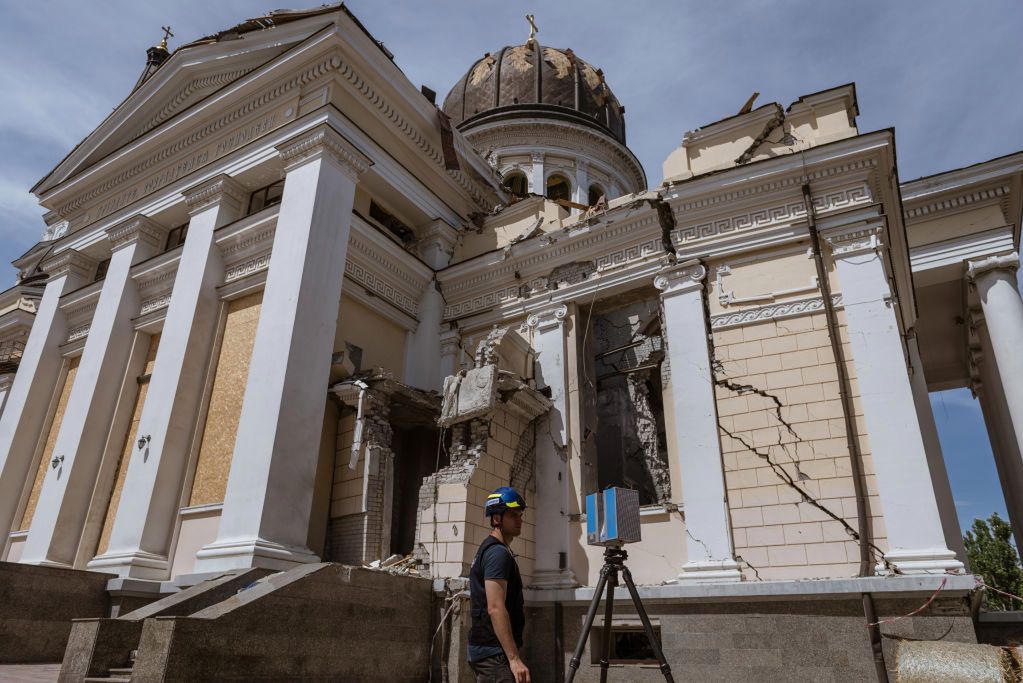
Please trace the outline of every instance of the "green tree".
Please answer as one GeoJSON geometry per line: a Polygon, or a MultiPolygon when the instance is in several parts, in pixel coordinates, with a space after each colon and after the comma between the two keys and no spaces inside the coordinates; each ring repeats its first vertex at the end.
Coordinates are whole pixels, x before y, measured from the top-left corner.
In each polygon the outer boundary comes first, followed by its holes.
{"type": "MultiPolygon", "coordinates": [[[[972,572],[983,577],[984,582],[990,586],[1015,595],[1023,596],[1023,570],[1017,550],[1012,541],[1012,527],[995,512],[987,520],[975,519],[971,530],[964,535],[964,543],[972,572]]],[[[985,591],[985,602],[988,609],[993,610],[1023,609],[1023,603],[991,591],[985,591]]]]}

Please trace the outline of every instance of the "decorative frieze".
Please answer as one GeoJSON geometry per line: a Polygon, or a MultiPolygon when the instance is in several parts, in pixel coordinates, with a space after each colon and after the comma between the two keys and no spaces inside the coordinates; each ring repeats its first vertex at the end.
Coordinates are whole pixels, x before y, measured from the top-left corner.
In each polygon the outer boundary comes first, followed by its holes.
{"type": "Polygon", "coordinates": [[[271,255],[269,251],[254,258],[226,269],[225,274],[225,284],[234,281],[263,270],[266,270],[269,266],[271,255]]]}
{"type": "MultiPolygon", "coordinates": [[[[762,228],[773,225],[804,220],[806,216],[805,204],[800,200],[719,218],[710,221],[686,226],[687,215],[696,209],[695,202],[677,204],[672,207],[677,222],[684,226],[672,231],[672,240],[678,247],[695,240],[712,238],[731,233],[762,228]]],[[[815,211],[820,214],[873,202],[871,194],[864,185],[822,195],[814,198],[815,211]]]]}
{"type": "Polygon", "coordinates": [[[387,300],[403,311],[416,318],[418,310],[417,300],[406,293],[396,288],[393,284],[382,278],[379,274],[356,259],[349,257],[345,264],[345,275],[375,294],[387,300]]]}
{"type": "MultiPolygon", "coordinates": [[[[795,317],[824,310],[823,297],[817,297],[761,306],[736,312],[711,317],[711,329],[720,330],[770,320],[795,317]]],[[[842,294],[834,294],[831,301],[835,307],[842,307],[842,294]]]]}
{"type": "Polygon", "coordinates": [[[137,139],[169,118],[181,109],[183,105],[193,100],[192,95],[198,92],[221,86],[237,79],[252,71],[254,67],[248,67],[192,79],[144,125],[136,131],[132,139],[137,139]]]}

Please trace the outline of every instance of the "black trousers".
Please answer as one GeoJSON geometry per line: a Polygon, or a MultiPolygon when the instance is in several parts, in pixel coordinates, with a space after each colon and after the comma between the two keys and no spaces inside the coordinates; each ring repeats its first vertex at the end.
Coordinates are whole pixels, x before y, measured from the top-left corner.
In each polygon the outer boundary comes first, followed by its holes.
{"type": "Polygon", "coordinates": [[[515,679],[511,671],[506,655],[503,653],[477,661],[468,663],[476,675],[476,683],[515,683],[515,679]]]}

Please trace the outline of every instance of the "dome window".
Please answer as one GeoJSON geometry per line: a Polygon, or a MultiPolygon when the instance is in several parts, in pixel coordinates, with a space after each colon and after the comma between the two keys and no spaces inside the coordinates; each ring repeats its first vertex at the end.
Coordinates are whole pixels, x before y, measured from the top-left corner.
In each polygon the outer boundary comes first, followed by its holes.
{"type": "Polygon", "coordinates": [[[588,198],[587,202],[589,206],[595,206],[602,196],[607,197],[605,192],[598,184],[591,184],[588,189],[588,198]]]}
{"type": "Polygon", "coordinates": [[[513,195],[517,197],[525,197],[528,193],[528,182],[525,174],[520,171],[512,171],[505,175],[503,179],[503,184],[508,191],[513,195]]]}
{"type": "Polygon", "coordinates": [[[567,178],[558,174],[550,176],[547,180],[545,196],[551,200],[570,200],[571,194],[571,187],[567,178]]]}

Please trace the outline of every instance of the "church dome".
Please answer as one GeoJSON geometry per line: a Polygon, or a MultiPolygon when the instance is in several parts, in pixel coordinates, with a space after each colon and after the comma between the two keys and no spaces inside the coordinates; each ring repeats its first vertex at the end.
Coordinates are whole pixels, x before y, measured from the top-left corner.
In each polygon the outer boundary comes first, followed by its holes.
{"type": "Polygon", "coordinates": [[[624,109],[606,83],[602,71],[576,56],[572,50],[545,47],[533,40],[522,45],[507,46],[476,61],[452,89],[444,101],[443,110],[456,126],[463,131],[476,125],[493,120],[537,116],[563,119],[592,126],[625,145],[624,109]]]}

